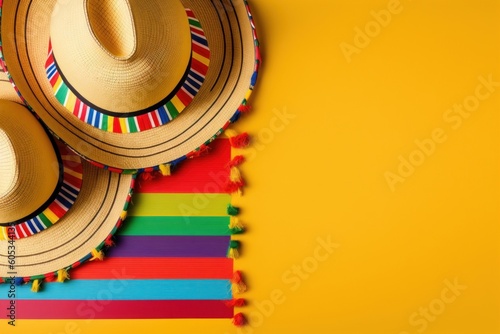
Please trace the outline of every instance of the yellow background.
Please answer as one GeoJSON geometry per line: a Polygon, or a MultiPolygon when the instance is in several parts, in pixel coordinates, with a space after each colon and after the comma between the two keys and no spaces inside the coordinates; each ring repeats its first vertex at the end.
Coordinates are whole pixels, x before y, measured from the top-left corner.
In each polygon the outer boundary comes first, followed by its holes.
{"type": "Polygon", "coordinates": [[[105,321],[18,321],[17,333],[34,330],[39,333],[182,333],[261,333],[265,334],[286,333],[399,334],[500,333],[500,221],[499,134],[500,86],[456,128],[443,118],[454,105],[472,101],[481,76],[500,83],[500,2],[496,0],[462,1],[401,0],[398,14],[393,14],[389,23],[378,31],[371,11],[387,10],[391,0],[250,0],[263,48],[264,65],[253,101],[253,113],[239,122],[235,129],[249,131],[254,137],[254,147],[243,152],[250,160],[241,168],[248,182],[244,196],[235,201],[245,209],[241,217],[250,229],[243,237],[244,247],[236,265],[246,273],[250,291],[244,295],[251,303],[241,311],[250,316],[250,325],[240,332],[227,320],[105,321]],[[416,140],[431,139],[434,129],[441,129],[446,139],[407,177],[391,191],[385,177],[386,172],[398,173],[399,158],[418,157],[416,140]],[[348,62],[339,46],[349,44],[355,46],[356,26],[363,30],[368,25],[372,30],[369,45],[361,45],[348,62]],[[328,258],[323,251],[319,262],[313,258],[319,239],[329,239],[339,246],[328,258]],[[311,272],[302,278],[290,271],[294,265],[305,266],[311,272]],[[428,321],[417,313],[431,307],[440,313],[428,321]],[[455,297],[445,287],[456,280],[463,287],[455,297]],[[285,121],[275,118],[286,113],[293,115],[285,121]]]}

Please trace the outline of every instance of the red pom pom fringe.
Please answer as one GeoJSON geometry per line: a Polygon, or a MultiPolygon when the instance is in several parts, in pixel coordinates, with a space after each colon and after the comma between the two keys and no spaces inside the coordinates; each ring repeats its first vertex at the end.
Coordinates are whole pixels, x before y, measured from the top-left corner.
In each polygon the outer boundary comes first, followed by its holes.
{"type": "Polygon", "coordinates": [[[233,319],[233,324],[238,327],[245,325],[246,321],[246,320],[243,314],[241,313],[239,313],[235,315],[233,319]]]}
{"type": "Polygon", "coordinates": [[[245,299],[241,298],[237,298],[239,299],[233,299],[225,302],[228,307],[242,307],[246,305],[246,303],[245,299]]]}
{"type": "Polygon", "coordinates": [[[239,155],[235,157],[227,164],[227,166],[225,167],[230,168],[235,167],[241,165],[245,160],[245,158],[241,155],[239,155]]]}
{"type": "Polygon", "coordinates": [[[250,138],[248,134],[249,133],[242,133],[238,135],[233,137],[230,137],[229,139],[230,145],[235,148],[244,148],[248,146],[250,142],[250,138]]]}

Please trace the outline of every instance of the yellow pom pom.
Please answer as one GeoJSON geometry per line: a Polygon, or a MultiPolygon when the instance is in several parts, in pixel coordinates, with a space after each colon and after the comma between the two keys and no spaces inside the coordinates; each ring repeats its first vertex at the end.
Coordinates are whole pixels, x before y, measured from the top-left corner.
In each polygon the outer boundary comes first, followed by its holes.
{"type": "Polygon", "coordinates": [[[91,251],[92,257],[89,261],[92,261],[97,260],[102,261],[104,258],[104,254],[102,250],[100,251],[96,251],[98,250],[94,249],[91,251]]]}
{"type": "Polygon", "coordinates": [[[37,279],[35,280],[34,280],[32,284],[31,291],[36,293],[40,290],[41,282],[41,281],[37,279]]]}
{"type": "Polygon", "coordinates": [[[171,175],[171,171],[170,164],[160,164],[159,167],[160,171],[163,176],[169,176],[171,175]]]}
{"type": "Polygon", "coordinates": [[[65,281],[70,279],[70,276],[67,270],[68,269],[61,269],[59,270],[58,271],[57,278],[57,282],[61,282],[61,283],[65,281]]]}

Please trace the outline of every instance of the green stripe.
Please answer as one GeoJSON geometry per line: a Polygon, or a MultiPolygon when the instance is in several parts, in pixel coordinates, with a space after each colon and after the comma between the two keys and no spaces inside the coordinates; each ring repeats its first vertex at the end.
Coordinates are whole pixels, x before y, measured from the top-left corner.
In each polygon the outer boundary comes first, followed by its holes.
{"type": "Polygon", "coordinates": [[[108,128],[108,115],[103,114],[102,117],[102,125],[101,129],[106,131],[110,130],[108,128]]]}
{"type": "Polygon", "coordinates": [[[137,132],[137,128],[135,122],[135,118],[133,117],[128,117],[127,120],[130,130],[131,134],[133,132],[137,132]]]}
{"type": "Polygon", "coordinates": [[[44,224],[46,227],[47,228],[53,225],[53,223],[48,219],[50,218],[47,218],[43,212],[39,214],[38,217],[44,224]]]}
{"type": "Polygon", "coordinates": [[[223,216],[227,214],[227,204],[230,203],[231,196],[227,194],[188,194],[136,193],[133,198],[134,205],[130,207],[129,216],[179,216],[183,217],[188,216],[223,216]]]}
{"type": "Polygon", "coordinates": [[[119,232],[120,235],[135,236],[227,236],[232,234],[229,229],[230,217],[226,216],[215,216],[209,217],[205,216],[199,217],[158,217],[160,216],[146,217],[132,216],[127,219],[123,227],[119,232]]]}
{"type": "Polygon", "coordinates": [[[199,27],[197,28],[202,28],[200,23],[196,20],[190,18],[189,20],[189,24],[192,26],[199,27]]]}
{"type": "Polygon", "coordinates": [[[67,96],[68,90],[68,88],[64,82],[63,81],[58,91],[55,96],[60,103],[64,105],[65,100],[67,96]]]}
{"type": "Polygon", "coordinates": [[[165,106],[170,117],[170,121],[171,120],[175,118],[179,115],[179,113],[176,108],[171,101],[168,101],[165,106]]]}

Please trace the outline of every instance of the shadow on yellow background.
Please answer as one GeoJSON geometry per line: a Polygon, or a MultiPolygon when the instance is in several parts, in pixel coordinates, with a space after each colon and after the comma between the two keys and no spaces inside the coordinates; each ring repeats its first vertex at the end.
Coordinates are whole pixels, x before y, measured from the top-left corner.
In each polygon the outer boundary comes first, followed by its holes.
{"type": "Polygon", "coordinates": [[[249,326],[238,330],[227,320],[106,321],[24,321],[18,323],[17,332],[60,333],[188,333],[221,334],[242,333],[437,334],[462,333],[487,334],[500,332],[500,177],[500,117],[500,2],[493,0],[476,1],[386,0],[288,0],[250,0],[263,48],[264,63],[251,114],[237,124],[236,129],[249,132],[255,138],[252,148],[242,151],[249,161],[241,168],[248,183],[244,196],[235,200],[244,210],[241,217],[250,229],[241,237],[245,246],[236,266],[246,273],[250,290],[244,296],[251,303],[241,310],[249,317],[249,326]]]}

